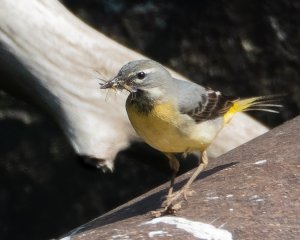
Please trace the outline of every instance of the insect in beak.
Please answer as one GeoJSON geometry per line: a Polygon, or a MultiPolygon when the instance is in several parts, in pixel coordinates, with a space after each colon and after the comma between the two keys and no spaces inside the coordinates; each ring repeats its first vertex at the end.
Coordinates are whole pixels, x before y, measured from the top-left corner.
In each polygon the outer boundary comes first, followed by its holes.
{"type": "Polygon", "coordinates": [[[112,89],[116,91],[119,91],[124,89],[128,91],[129,92],[136,92],[137,90],[133,87],[123,81],[121,81],[116,77],[104,83],[99,83],[100,85],[100,89],[112,89]]]}
{"type": "Polygon", "coordinates": [[[118,82],[118,78],[114,78],[111,80],[107,81],[103,83],[99,83],[100,87],[100,89],[111,89],[115,91],[120,90],[120,86],[121,87],[119,83],[118,82]]]}
{"type": "Polygon", "coordinates": [[[137,92],[137,89],[124,83],[124,84],[121,85],[121,87],[131,93],[137,92]]]}

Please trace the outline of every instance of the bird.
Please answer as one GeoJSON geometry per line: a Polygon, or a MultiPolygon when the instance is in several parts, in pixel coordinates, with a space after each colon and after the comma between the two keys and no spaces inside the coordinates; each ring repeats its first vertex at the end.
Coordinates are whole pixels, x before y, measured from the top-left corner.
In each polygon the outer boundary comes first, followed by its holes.
{"type": "Polygon", "coordinates": [[[168,70],[159,63],[155,61],[147,59],[142,59],[129,62],[120,69],[116,76],[111,79],[100,84],[100,89],[112,89],[116,91],[128,90],[129,94],[126,101],[126,109],[130,122],[137,133],[147,144],[163,153],[169,161],[169,165],[172,171],[170,186],[165,200],[162,204],[161,210],[153,211],[153,216],[160,216],[166,214],[175,214],[182,206],[182,202],[195,192],[191,189],[191,185],[196,178],[206,167],[208,163],[208,159],[206,150],[214,140],[218,134],[237,112],[257,110],[278,113],[278,108],[283,106],[275,103],[278,99],[278,95],[263,96],[253,97],[242,99],[235,97],[223,95],[220,91],[216,91],[210,88],[199,85],[193,82],[177,79],[173,77],[168,70]],[[199,159],[197,168],[184,186],[179,190],[175,192],[173,191],[175,181],[180,165],[178,160],[175,154],[187,154],[192,152],[197,152],[201,153],[199,159]]]}

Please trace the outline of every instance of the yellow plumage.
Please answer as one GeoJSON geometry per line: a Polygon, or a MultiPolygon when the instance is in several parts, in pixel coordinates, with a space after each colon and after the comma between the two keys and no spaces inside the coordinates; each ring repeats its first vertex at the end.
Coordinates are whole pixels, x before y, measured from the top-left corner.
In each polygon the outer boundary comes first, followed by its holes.
{"type": "Polygon", "coordinates": [[[239,112],[256,110],[269,112],[278,113],[278,111],[269,108],[272,107],[280,107],[282,106],[278,104],[274,104],[271,102],[277,101],[275,100],[281,96],[274,95],[272,96],[262,96],[249,98],[245,99],[241,99],[234,101],[232,107],[225,113],[224,118],[224,122],[227,123],[229,122],[235,113],[239,112]]]}
{"type": "Polygon", "coordinates": [[[217,134],[222,128],[224,124],[222,118],[206,121],[202,123],[195,123],[194,120],[178,111],[172,103],[160,103],[155,105],[151,111],[146,114],[140,113],[135,104],[128,104],[126,105],[128,116],[132,125],[138,134],[151,146],[165,153],[177,153],[188,152],[196,150],[202,151],[206,149],[216,136],[217,134]]]}
{"type": "Polygon", "coordinates": [[[146,114],[140,112],[137,106],[128,102],[126,106],[128,116],[132,125],[138,134],[151,146],[163,152],[173,153],[188,152],[196,150],[204,151],[212,142],[225,124],[229,122],[235,113],[244,111],[255,110],[277,112],[271,109],[267,109],[264,107],[277,107],[281,105],[269,103],[274,100],[273,97],[253,97],[245,99],[235,100],[227,112],[222,116],[212,119],[206,120],[200,123],[196,123],[186,115],[179,112],[175,105],[170,102],[168,103],[158,103],[153,106],[153,109],[146,114]]]}

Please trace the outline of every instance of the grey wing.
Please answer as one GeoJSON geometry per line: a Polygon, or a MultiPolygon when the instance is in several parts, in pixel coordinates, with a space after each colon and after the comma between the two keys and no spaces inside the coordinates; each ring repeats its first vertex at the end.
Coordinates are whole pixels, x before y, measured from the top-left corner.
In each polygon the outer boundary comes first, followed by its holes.
{"type": "Polygon", "coordinates": [[[201,122],[210,119],[214,119],[222,115],[228,111],[233,104],[234,100],[237,100],[237,98],[224,96],[219,91],[215,91],[211,89],[205,88],[195,83],[178,80],[176,79],[175,83],[176,85],[178,101],[178,105],[181,113],[187,114],[197,122],[201,122]]]}

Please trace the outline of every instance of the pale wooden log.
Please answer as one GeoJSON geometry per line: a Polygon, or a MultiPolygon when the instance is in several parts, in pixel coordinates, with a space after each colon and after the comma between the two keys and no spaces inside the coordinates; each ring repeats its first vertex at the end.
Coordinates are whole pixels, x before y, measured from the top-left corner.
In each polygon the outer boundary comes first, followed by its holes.
{"type": "MultiPolygon", "coordinates": [[[[29,77],[20,78],[10,84],[20,89],[30,95],[46,109],[50,112],[57,121],[72,144],[78,154],[89,156],[104,160],[103,165],[109,168],[113,168],[113,161],[118,151],[127,147],[131,140],[138,139],[130,125],[125,112],[124,103],[126,96],[124,92],[116,97],[111,93],[105,101],[107,92],[99,90],[96,78],[100,76],[96,72],[100,72],[102,78],[109,78],[116,74],[120,67],[128,61],[145,57],[115,42],[88,26],[72,14],[60,3],[54,0],[43,1],[37,0],[24,0],[20,1],[0,0],[0,42],[2,46],[2,53],[0,57],[1,64],[6,64],[9,69],[19,70],[19,66],[11,59],[15,58],[31,73],[29,77]]],[[[267,131],[266,127],[244,114],[238,114],[228,127],[227,126],[210,148],[210,155],[217,156],[267,131]]]]}

